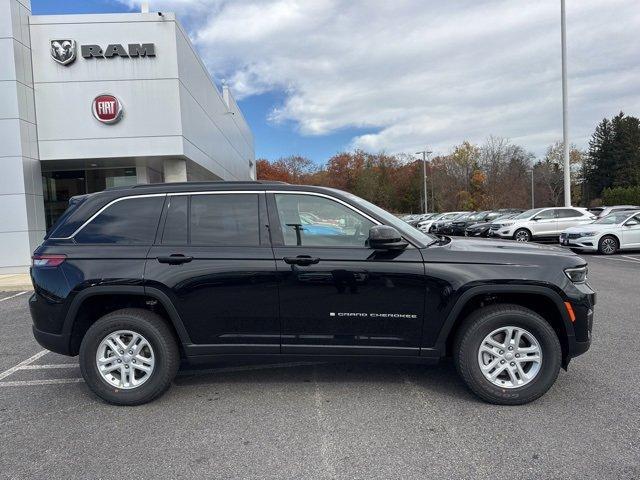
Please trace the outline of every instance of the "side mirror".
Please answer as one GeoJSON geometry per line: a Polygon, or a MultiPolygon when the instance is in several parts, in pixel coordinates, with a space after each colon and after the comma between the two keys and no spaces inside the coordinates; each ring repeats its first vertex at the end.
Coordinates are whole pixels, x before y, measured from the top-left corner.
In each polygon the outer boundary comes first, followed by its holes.
{"type": "Polygon", "coordinates": [[[371,227],[369,231],[368,244],[370,248],[380,250],[399,250],[407,247],[408,243],[402,240],[401,234],[394,228],[386,225],[377,225],[372,227],[371,227]]]}
{"type": "Polygon", "coordinates": [[[539,221],[540,219],[540,217],[536,216],[531,219],[531,220],[535,221],[539,221]]]}

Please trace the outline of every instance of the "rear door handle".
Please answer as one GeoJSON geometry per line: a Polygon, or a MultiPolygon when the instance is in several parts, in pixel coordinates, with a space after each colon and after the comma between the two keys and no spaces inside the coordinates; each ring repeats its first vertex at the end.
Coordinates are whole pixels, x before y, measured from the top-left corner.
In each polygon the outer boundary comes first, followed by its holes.
{"type": "Polygon", "coordinates": [[[312,257],[307,255],[300,255],[295,257],[284,257],[283,260],[286,263],[291,265],[308,266],[314,264],[320,263],[320,258],[316,257],[312,257]]]}
{"type": "Polygon", "coordinates": [[[186,256],[182,254],[172,254],[168,256],[158,256],[157,259],[158,262],[173,265],[177,265],[190,262],[193,260],[193,256],[186,256]]]}

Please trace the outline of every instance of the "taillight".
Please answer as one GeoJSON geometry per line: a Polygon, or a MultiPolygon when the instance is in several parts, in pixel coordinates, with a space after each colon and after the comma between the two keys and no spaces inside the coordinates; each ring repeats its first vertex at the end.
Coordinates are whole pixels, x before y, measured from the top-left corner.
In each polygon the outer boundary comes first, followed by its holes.
{"type": "Polygon", "coordinates": [[[48,255],[36,255],[32,256],[32,265],[35,267],[54,267],[58,266],[64,262],[67,256],[63,255],[48,255]]]}

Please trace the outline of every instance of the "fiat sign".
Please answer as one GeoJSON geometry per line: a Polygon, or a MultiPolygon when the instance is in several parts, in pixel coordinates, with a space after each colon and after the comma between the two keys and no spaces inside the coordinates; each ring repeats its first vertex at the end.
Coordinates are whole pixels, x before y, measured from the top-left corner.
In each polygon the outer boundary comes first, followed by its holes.
{"type": "Polygon", "coordinates": [[[122,106],[119,100],[115,96],[108,94],[102,94],[93,99],[92,109],[94,117],[99,121],[103,123],[110,124],[116,123],[120,120],[122,113],[122,106]]]}

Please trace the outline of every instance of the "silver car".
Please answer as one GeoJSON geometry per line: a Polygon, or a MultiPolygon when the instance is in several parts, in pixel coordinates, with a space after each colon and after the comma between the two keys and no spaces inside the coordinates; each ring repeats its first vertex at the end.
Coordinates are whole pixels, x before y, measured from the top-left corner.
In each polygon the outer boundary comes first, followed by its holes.
{"type": "Polygon", "coordinates": [[[528,210],[508,220],[493,223],[490,228],[490,235],[522,242],[527,242],[534,239],[559,237],[560,233],[571,227],[591,223],[597,218],[584,208],[574,207],[552,207],[550,208],[541,208],[528,210]]]}

